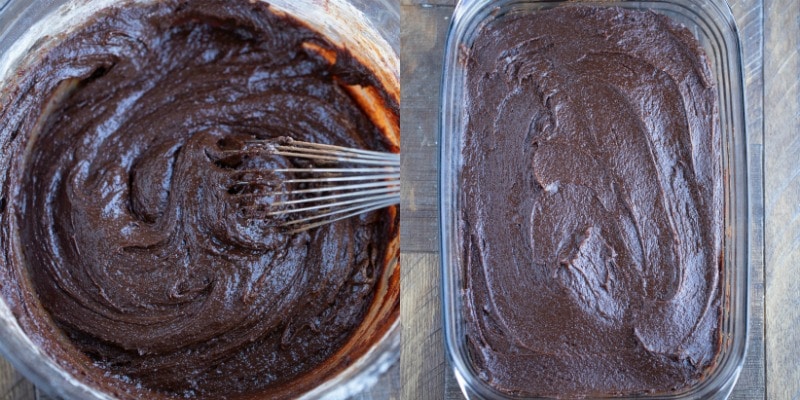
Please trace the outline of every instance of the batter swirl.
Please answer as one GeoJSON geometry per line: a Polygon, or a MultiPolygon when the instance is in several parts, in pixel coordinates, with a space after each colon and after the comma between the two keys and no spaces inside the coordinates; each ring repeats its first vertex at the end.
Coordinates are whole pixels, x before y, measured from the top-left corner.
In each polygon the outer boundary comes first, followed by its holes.
{"type": "Polygon", "coordinates": [[[562,7],[532,14],[511,16],[482,28],[467,56],[467,128],[463,150],[461,231],[466,271],[467,338],[475,370],[492,386],[509,393],[570,397],[680,391],[699,381],[715,362],[719,347],[722,198],[721,147],[714,81],[699,42],[684,28],[652,12],[584,7],[562,7]]]}
{"type": "Polygon", "coordinates": [[[274,199],[265,194],[290,177],[264,173],[268,168],[298,166],[297,161],[275,156],[236,153],[248,139],[290,136],[299,140],[394,152],[398,144],[379,129],[351,91],[355,87],[368,88],[379,95],[390,121],[397,121],[397,104],[363,64],[296,20],[274,14],[266,5],[256,2],[166,0],[150,5],[114,7],[63,39],[34,67],[20,75],[19,88],[0,112],[5,162],[14,162],[5,179],[4,193],[15,207],[3,214],[4,282],[4,295],[17,305],[23,327],[72,372],[125,398],[210,398],[291,397],[315,385],[365,351],[359,347],[331,359],[358,329],[376,299],[375,293],[394,250],[390,244],[397,234],[397,212],[393,209],[371,213],[298,234],[286,234],[272,218],[253,218],[251,210],[274,199]],[[17,231],[23,254],[13,254],[8,247],[17,231]]]}

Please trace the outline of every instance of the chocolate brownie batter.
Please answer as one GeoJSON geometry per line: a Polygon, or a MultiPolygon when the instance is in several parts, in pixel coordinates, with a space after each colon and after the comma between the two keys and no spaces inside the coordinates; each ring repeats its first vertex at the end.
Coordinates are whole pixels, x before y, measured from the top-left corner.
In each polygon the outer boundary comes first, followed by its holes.
{"type": "Polygon", "coordinates": [[[466,133],[462,151],[460,235],[463,239],[467,347],[475,373],[492,387],[509,394],[569,397],[665,393],[684,390],[703,379],[714,365],[720,348],[722,201],[721,142],[714,79],[700,45],[688,30],[656,13],[612,8],[566,6],[540,12],[510,15],[482,27],[466,56],[466,133]]]}
{"type": "Polygon", "coordinates": [[[243,150],[248,140],[290,136],[299,140],[394,152],[398,143],[372,121],[397,121],[397,102],[356,58],[296,20],[275,13],[262,2],[209,0],[187,1],[168,0],[146,5],[118,5],[95,16],[87,24],[67,34],[35,65],[17,74],[17,84],[0,111],[0,133],[3,146],[2,291],[29,335],[73,374],[122,398],[198,398],[213,399],[294,397],[349,365],[385,332],[397,316],[397,288],[385,288],[387,265],[396,256],[397,212],[392,207],[301,233],[289,233],[274,219],[258,211],[275,198],[268,194],[293,175],[266,173],[268,169],[304,166],[298,160],[243,150]],[[363,328],[363,320],[389,300],[387,319],[363,328]],[[372,111],[386,113],[376,119],[360,105],[363,90],[377,95],[372,111]],[[350,342],[356,332],[361,342],[350,342]]]}

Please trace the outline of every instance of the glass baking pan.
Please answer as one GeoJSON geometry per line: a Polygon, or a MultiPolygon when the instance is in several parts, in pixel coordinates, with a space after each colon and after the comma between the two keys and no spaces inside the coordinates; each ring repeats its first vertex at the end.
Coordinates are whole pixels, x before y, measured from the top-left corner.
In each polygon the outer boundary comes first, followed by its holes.
{"type": "MultiPolygon", "coordinates": [[[[748,219],[751,212],[748,204],[747,147],[741,54],[738,34],[730,8],[723,0],[595,1],[465,0],[456,6],[446,42],[440,111],[440,233],[442,261],[444,322],[446,347],[459,385],[467,398],[500,399],[524,398],[497,390],[473,368],[467,343],[465,258],[462,248],[465,239],[459,230],[465,187],[461,180],[462,151],[466,122],[466,73],[463,55],[470,50],[477,33],[486,24],[502,23],[505,17],[522,13],[535,13],[554,7],[581,5],[649,10],[666,16],[684,26],[699,40],[707,56],[716,84],[720,130],[722,143],[723,217],[721,283],[720,351],[715,362],[700,381],[678,392],[637,394],[632,398],[653,398],[672,399],[701,398],[724,399],[730,394],[742,368],[747,347],[749,250],[748,219]]],[[[610,393],[599,398],[617,397],[610,393]]]]}

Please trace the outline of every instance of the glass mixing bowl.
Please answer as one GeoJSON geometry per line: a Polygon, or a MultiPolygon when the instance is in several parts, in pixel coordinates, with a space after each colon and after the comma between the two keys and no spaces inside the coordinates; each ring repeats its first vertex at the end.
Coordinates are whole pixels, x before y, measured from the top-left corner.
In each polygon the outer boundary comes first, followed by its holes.
{"type": "MultiPolygon", "coordinates": [[[[270,0],[269,5],[308,23],[335,43],[345,46],[376,74],[390,94],[399,102],[399,39],[400,11],[399,0],[270,0]]],[[[64,32],[77,25],[98,10],[111,4],[118,4],[119,0],[0,0],[0,108],[4,103],[5,87],[17,69],[25,67],[55,43],[60,32],[64,32]]],[[[377,382],[380,376],[399,360],[400,337],[399,320],[399,236],[391,246],[392,258],[382,281],[378,286],[380,301],[375,301],[365,322],[369,327],[369,335],[355,335],[348,344],[364,341],[373,345],[336,374],[303,395],[304,399],[331,398],[345,398],[362,391],[377,382]]],[[[0,281],[0,353],[37,386],[51,395],[59,398],[83,400],[110,399],[115,397],[88,385],[61,366],[40,348],[20,327],[3,293],[4,283],[0,281]]],[[[5,193],[2,194],[0,218],[5,218],[5,193]]],[[[12,138],[0,136],[0,145],[5,146],[12,138]]],[[[394,137],[399,148],[399,132],[393,132],[394,137]]],[[[6,176],[1,176],[0,186],[5,187],[6,176]]],[[[0,256],[0,268],[4,268],[4,258],[0,256]]],[[[154,0],[135,0],[141,2],[154,0]]]]}

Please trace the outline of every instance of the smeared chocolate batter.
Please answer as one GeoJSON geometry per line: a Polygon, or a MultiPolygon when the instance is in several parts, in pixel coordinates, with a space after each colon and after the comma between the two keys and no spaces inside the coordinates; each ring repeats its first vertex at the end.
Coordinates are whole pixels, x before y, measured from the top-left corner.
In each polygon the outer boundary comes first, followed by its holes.
{"type": "Polygon", "coordinates": [[[515,394],[571,397],[681,391],[701,380],[715,362],[720,346],[720,277],[722,222],[721,144],[714,80],[701,46],[688,30],[653,12],[568,6],[540,12],[510,16],[482,28],[466,57],[467,81],[466,135],[463,148],[461,233],[463,241],[468,349],[477,375],[499,391],[515,394]]]}
{"type": "Polygon", "coordinates": [[[114,6],[63,38],[38,64],[18,74],[19,83],[0,112],[4,171],[2,229],[3,291],[27,332],[72,373],[123,398],[260,398],[293,397],[345,367],[388,329],[392,321],[374,321],[368,333],[361,323],[374,303],[388,301],[396,319],[398,306],[395,287],[390,295],[375,295],[395,248],[397,210],[381,210],[296,235],[277,227],[279,221],[254,211],[272,199],[266,194],[292,175],[267,174],[265,168],[303,166],[296,160],[263,154],[236,153],[249,139],[289,136],[299,140],[394,152],[398,143],[377,127],[352,90],[360,85],[378,93],[390,121],[397,121],[397,102],[353,56],[294,19],[275,14],[262,2],[218,0],[182,1],[168,0],[149,5],[114,6]],[[341,350],[356,331],[370,343],[341,350]]]}

